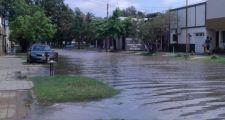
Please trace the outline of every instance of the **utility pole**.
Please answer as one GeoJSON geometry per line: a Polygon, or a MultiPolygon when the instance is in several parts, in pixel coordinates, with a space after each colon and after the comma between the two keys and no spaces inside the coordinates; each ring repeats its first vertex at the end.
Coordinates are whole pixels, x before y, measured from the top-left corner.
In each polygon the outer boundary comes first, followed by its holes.
{"type": "MultiPolygon", "coordinates": [[[[105,43],[106,51],[107,52],[108,52],[109,42],[109,36],[107,36],[107,39],[105,43]]],[[[109,16],[109,3],[107,3],[107,22],[108,24],[109,16]]]]}
{"type": "Polygon", "coordinates": [[[188,36],[189,38],[188,31],[188,0],[186,0],[186,55],[189,51],[189,39],[188,36]]]}
{"type": "Polygon", "coordinates": [[[109,3],[107,3],[107,19],[108,21],[109,13],[109,3]]]}

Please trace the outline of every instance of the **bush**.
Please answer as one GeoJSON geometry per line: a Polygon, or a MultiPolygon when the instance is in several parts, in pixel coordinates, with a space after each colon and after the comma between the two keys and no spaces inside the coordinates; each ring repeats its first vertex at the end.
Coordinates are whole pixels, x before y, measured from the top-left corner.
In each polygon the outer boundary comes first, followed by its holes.
{"type": "Polygon", "coordinates": [[[219,58],[215,55],[214,55],[212,56],[211,57],[212,60],[218,59],[219,58]]]}

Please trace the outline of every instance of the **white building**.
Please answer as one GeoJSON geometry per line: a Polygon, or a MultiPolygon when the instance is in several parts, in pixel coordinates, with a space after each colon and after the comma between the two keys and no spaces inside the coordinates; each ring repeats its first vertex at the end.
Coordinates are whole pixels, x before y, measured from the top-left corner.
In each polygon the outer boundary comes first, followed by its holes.
{"type": "Polygon", "coordinates": [[[202,46],[206,40],[207,34],[205,23],[206,19],[206,2],[202,3],[201,3],[193,5],[187,7],[183,7],[171,10],[173,15],[172,21],[171,24],[171,39],[170,43],[174,45],[175,49],[175,51],[185,52],[186,50],[186,29],[191,36],[189,40],[188,39],[188,43],[190,43],[190,50],[198,53],[202,53],[204,52],[204,48],[202,46]],[[186,9],[188,10],[187,19],[187,28],[186,25],[186,9]]]}
{"type": "Polygon", "coordinates": [[[213,41],[212,42],[212,48],[219,48],[224,49],[225,47],[225,0],[208,0],[207,2],[207,6],[206,10],[207,10],[206,24],[207,32],[208,36],[212,37],[213,41]]]}
{"type": "Polygon", "coordinates": [[[206,2],[200,3],[188,6],[189,7],[183,7],[170,10],[173,16],[171,21],[170,40],[171,46],[173,46],[177,52],[185,52],[186,50],[186,43],[190,44],[190,51],[192,51],[198,53],[204,53],[204,49],[203,46],[208,35],[208,37],[212,38],[211,45],[210,49],[212,50],[216,48],[225,48],[225,11],[225,0],[209,0],[206,2]],[[189,37],[188,38],[186,42],[186,28],[189,37]],[[186,24],[186,19],[187,21],[187,27],[186,24]],[[187,13],[186,15],[186,11],[187,9],[187,13]],[[187,20],[186,18],[187,15],[187,20]]]}

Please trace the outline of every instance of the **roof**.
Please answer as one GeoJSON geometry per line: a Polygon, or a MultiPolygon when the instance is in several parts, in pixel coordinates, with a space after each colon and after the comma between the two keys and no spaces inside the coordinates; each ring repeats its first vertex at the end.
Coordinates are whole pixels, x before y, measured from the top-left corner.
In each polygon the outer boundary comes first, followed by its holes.
{"type": "Polygon", "coordinates": [[[206,2],[202,2],[200,3],[195,4],[191,5],[186,6],[188,7],[185,6],[173,9],[168,10],[170,11],[174,11],[182,9],[184,9],[188,8],[202,5],[206,5],[208,3],[206,2]]]}

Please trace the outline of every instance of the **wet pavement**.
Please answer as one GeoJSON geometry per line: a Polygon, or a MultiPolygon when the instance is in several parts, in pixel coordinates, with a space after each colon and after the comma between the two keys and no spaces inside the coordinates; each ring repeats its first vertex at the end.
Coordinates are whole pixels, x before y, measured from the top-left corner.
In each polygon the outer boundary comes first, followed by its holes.
{"type": "Polygon", "coordinates": [[[216,120],[225,119],[225,65],[217,64],[211,64],[198,61],[188,61],[176,60],[165,57],[148,57],[125,54],[117,53],[111,53],[83,51],[72,51],[60,50],[59,54],[63,55],[64,59],[61,59],[57,67],[56,74],[84,75],[98,79],[122,91],[121,93],[111,98],[98,101],[77,103],[69,103],[57,104],[46,107],[39,107],[31,119],[36,120],[84,120],[109,119],[116,118],[132,120],[216,120]]]}
{"type": "Polygon", "coordinates": [[[22,64],[23,60],[15,56],[0,56],[0,120],[20,120],[24,119],[29,116],[32,112],[33,100],[30,90],[33,86],[33,84],[28,78],[34,75],[38,75],[39,74],[43,75],[43,71],[44,73],[46,72],[42,66],[24,65],[22,64]]]}

